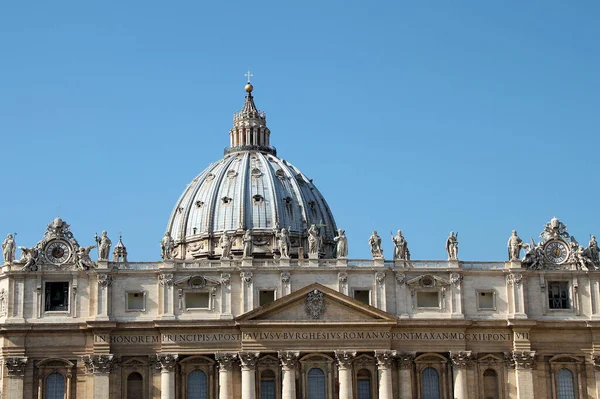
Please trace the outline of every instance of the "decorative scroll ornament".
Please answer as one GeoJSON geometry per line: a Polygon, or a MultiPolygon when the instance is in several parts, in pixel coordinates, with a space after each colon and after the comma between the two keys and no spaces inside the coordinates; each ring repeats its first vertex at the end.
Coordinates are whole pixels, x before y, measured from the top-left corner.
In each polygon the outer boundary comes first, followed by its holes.
{"type": "Polygon", "coordinates": [[[161,285],[166,286],[172,286],[174,282],[174,275],[171,273],[165,273],[167,274],[163,274],[159,275],[159,281],[161,285]]]}
{"type": "Polygon", "coordinates": [[[242,368],[243,369],[254,369],[259,359],[260,352],[239,352],[238,354],[242,368]]]}
{"type": "Polygon", "coordinates": [[[156,369],[162,371],[162,370],[170,372],[175,371],[176,365],[177,365],[178,355],[176,354],[166,354],[157,354],[152,360],[154,363],[156,369]]]}
{"type": "Polygon", "coordinates": [[[88,355],[82,356],[82,360],[84,364],[87,373],[107,373],[111,372],[116,364],[116,360],[112,354],[97,354],[95,355],[88,355]]]}
{"type": "Polygon", "coordinates": [[[402,353],[398,353],[396,357],[397,357],[398,365],[400,369],[411,369],[413,365],[415,357],[415,353],[404,352],[400,352],[402,353]]]}
{"type": "Polygon", "coordinates": [[[101,287],[105,288],[111,285],[112,283],[112,276],[104,274],[100,274],[102,275],[98,275],[98,283],[101,287]]]}
{"type": "Polygon", "coordinates": [[[453,286],[458,287],[461,285],[463,279],[461,275],[457,273],[451,273],[450,278],[450,282],[453,286]]]}
{"type": "Polygon", "coordinates": [[[335,351],[335,355],[338,362],[338,365],[340,369],[348,369],[352,367],[352,363],[356,356],[356,351],[348,351],[342,350],[344,351],[335,351]]]}
{"type": "Polygon", "coordinates": [[[249,286],[250,285],[252,284],[253,273],[251,272],[241,272],[240,275],[241,278],[244,283],[249,286]]]}
{"type": "Polygon", "coordinates": [[[591,355],[592,359],[592,362],[596,370],[600,370],[600,354],[593,354],[591,355]]]}
{"type": "Polygon", "coordinates": [[[508,352],[504,354],[506,368],[517,369],[532,369],[534,365],[535,359],[535,351],[516,351],[512,352],[508,352]]]}
{"type": "Polygon", "coordinates": [[[234,362],[237,356],[235,353],[223,353],[219,352],[215,354],[215,358],[219,364],[219,369],[222,370],[231,370],[234,362]]]}
{"type": "Polygon", "coordinates": [[[283,284],[287,285],[289,284],[291,280],[291,276],[289,272],[282,272],[281,275],[281,280],[283,284]]]}
{"type": "Polygon", "coordinates": [[[224,286],[229,286],[231,282],[231,278],[230,273],[221,273],[221,284],[224,286]]]}
{"type": "Polygon", "coordinates": [[[385,283],[385,279],[386,275],[385,272],[378,272],[375,274],[375,278],[376,282],[380,285],[382,285],[385,283]]]}
{"type": "Polygon", "coordinates": [[[393,361],[397,353],[396,351],[386,350],[382,350],[384,351],[375,351],[375,357],[377,361],[378,368],[381,369],[387,369],[391,368],[392,364],[393,361]]]}
{"type": "Polygon", "coordinates": [[[348,274],[345,272],[339,272],[338,275],[338,280],[340,284],[347,284],[348,274]]]}
{"type": "Polygon", "coordinates": [[[405,283],[405,279],[406,277],[404,273],[395,273],[395,279],[397,284],[402,285],[405,283]]]}
{"type": "Polygon", "coordinates": [[[308,293],[306,301],[305,310],[308,315],[313,319],[319,319],[323,316],[326,307],[323,293],[315,289],[311,292],[308,293]]]}
{"type": "Polygon", "coordinates": [[[454,367],[459,368],[463,368],[472,367],[474,358],[471,351],[458,351],[450,353],[450,358],[452,363],[454,367]]]}
{"type": "Polygon", "coordinates": [[[506,277],[507,284],[511,286],[515,285],[518,286],[521,284],[523,278],[522,274],[518,273],[514,273],[516,274],[508,274],[506,277]]]}
{"type": "Polygon", "coordinates": [[[279,351],[278,356],[281,362],[282,367],[285,369],[292,369],[296,366],[299,355],[299,352],[283,351],[279,351]]]}
{"type": "Polygon", "coordinates": [[[4,363],[6,367],[8,372],[8,376],[24,376],[26,366],[28,362],[28,357],[8,357],[4,359],[4,363]]]}

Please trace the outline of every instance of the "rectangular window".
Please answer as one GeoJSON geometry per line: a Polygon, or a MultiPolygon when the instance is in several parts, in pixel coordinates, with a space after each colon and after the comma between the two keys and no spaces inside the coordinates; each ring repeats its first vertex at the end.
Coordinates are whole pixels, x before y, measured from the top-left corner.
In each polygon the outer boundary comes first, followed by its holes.
{"type": "Polygon", "coordinates": [[[359,301],[368,305],[370,305],[370,290],[354,290],[354,299],[355,299],[359,301]]]}
{"type": "Polygon", "coordinates": [[[417,306],[420,308],[439,308],[440,304],[439,303],[439,291],[417,291],[417,306]]]}
{"type": "Polygon", "coordinates": [[[186,309],[209,309],[209,292],[189,292],[185,294],[185,303],[186,309]]]}
{"type": "Polygon", "coordinates": [[[69,303],[69,282],[46,282],[45,287],[45,311],[68,311],[69,303]]]}
{"type": "Polygon", "coordinates": [[[492,291],[477,291],[477,302],[479,310],[496,310],[495,301],[495,293],[492,291]]]}
{"type": "Polygon", "coordinates": [[[145,311],[145,296],[144,292],[127,292],[127,311],[145,311]]]}
{"type": "Polygon", "coordinates": [[[273,290],[260,290],[259,293],[259,306],[263,306],[268,304],[274,301],[275,299],[275,291],[273,290]]]}
{"type": "Polygon", "coordinates": [[[568,283],[563,281],[564,282],[549,282],[547,286],[548,288],[549,309],[570,309],[570,301],[569,294],[568,283]]]}

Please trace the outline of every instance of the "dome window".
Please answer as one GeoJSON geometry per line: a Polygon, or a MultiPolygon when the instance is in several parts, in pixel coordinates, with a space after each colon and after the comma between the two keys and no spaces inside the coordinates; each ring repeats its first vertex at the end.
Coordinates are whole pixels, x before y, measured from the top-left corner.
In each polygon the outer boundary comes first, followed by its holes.
{"type": "Polygon", "coordinates": [[[235,178],[238,174],[235,170],[229,170],[227,173],[227,177],[231,179],[235,178]]]}
{"type": "Polygon", "coordinates": [[[252,197],[254,201],[254,204],[260,204],[264,202],[264,197],[258,194],[257,194],[252,197]]]}
{"type": "Polygon", "coordinates": [[[283,201],[288,205],[292,203],[292,198],[288,196],[286,197],[285,198],[284,196],[283,201]]]}
{"type": "Polygon", "coordinates": [[[278,169],[275,174],[276,174],[276,175],[279,179],[283,179],[285,178],[285,174],[283,170],[282,169],[278,169]]]}
{"type": "Polygon", "coordinates": [[[225,196],[221,198],[222,203],[225,204],[230,204],[232,200],[232,198],[225,196]]]}
{"type": "Polygon", "coordinates": [[[198,208],[202,208],[204,204],[204,202],[199,200],[195,202],[195,204],[198,208]]]}
{"type": "Polygon", "coordinates": [[[182,207],[178,207],[178,212],[181,213],[183,212],[184,208],[182,207]]]}
{"type": "Polygon", "coordinates": [[[205,179],[207,181],[212,181],[215,177],[215,175],[211,173],[207,175],[205,179]]]}
{"type": "Polygon", "coordinates": [[[262,172],[257,168],[253,168],[251,173],[252,177],[258,178],[262,176],[262,172]]]}

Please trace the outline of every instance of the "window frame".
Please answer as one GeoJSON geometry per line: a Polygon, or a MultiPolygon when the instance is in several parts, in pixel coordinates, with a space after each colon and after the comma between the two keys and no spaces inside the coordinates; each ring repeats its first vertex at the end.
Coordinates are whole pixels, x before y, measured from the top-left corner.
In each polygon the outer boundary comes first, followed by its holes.
{"type": "Polygon", "coordinates": [[[572,374],[573,379],[574,397],[579,398],[581,393],[585,393],[585,386],[582,380],[585,366],[585,362],[581,358],[566,354],[560,354],[549,359],[552,383],[553,397],[558,397],[558,372],[562,369],[568,369],[572,374]]]}
{"type": "Polygon", "coordinates": [[[301,373],[301,399],[308,399],[308,372],[313,368],[318,368],[322,370],[324,374],[326,393],[325,398],[329,399],[333,398],[333,383],[334,379],[333,372],[333,366],[334,362],[333,358],[321,353],[310,353],[301,358],[299,361],[301,373]]]}
{"type": "Polygon", "coordinates": [[[566,279],[558,279],[547,279],[546,284],[545,307],[549,312],[568,312],[570,313],[575,312],[575,305],[573,288],[570,280],[566,279]],[[564,284],[566,289],[567,297],[567,308],[552,308],[550,305],[550,289],[552,284],[564,284]]]}
{"type": "Polygon", "coordinates": [[[149,384],[152,384],[149,371],[149,367],[150,365],[147,358],[137,357],[133,357],[122,362],[120,369],[121,369],[121,379],[122,383],[121,388],[121,399],[127,399],[127,383],[129,375],[134,373],[138,373],[142,376],[143,382],[144,395],[143,398],[149,398],[150,387],[149,384]]]}
{"type": "Polygon", "coordinates": [[[269,303],[271,303],[275,301],[280,298],[279,295],[277,287],[271,286],[263,286],[259,287],[254,287],[255,293],[254,298],[256,298],[255,308],[257,308],[261,306],[267,306],[265,305],[261,305],[260,302],[260,293],[263,291],[272,291],[273,293],[273,301],[269,303]]]}
{"type": "Polygon", "coordinates": [[[264,371],[272,371],[275,375],[275,387],[276,399],[281,399],[281,386],[282,378],[280,361],[277,357],[270,355],[266,355],[259,358],[256,367],[256,373],[257,398],[259,399],[262,397],[261,386],[261,376],[264,371]]]}
{"type": "Polygon", "coordinates": [[[193,312],[201,312],[212,311],[214,304],[213,300],[213,296],[209,290],[189,289],[191,290],[183,290],[183,311],[188,313],[193,312]],[[187,306],[187,294],[206,294],[208,297],[208,303],[207,307],[195,308],[187,306]]]}
{"type": "Polygon", "coordinates": [[[420,311],[442,311],[442,293],[440,289],[434,288],[422,288],[415,291],[415,299],[416,309],[420,311]],[[437,293],[437,303],[438,303],[437,307],[419,306],[419,293],[437,293]]]}
{"type": "Polygon", "coordinates": [[[496,290],[492,289],[478,289],[476,290],[477,306],[477,311],[482,312],[492,312],[497,311],[497,294],[496,290]],[[490,308],[485,308],[481,307],[480,302],[480,297],[482,293],[488,294],[488,293],[492,295],[492,307],[490,308]]]}
{"type": "Polygon", "coordinates": [[[125,311],[128,312],[135,312],[142,313],[146,312],[146,308],[147,292],[144,290],[131,290],[125,292],[125,311]],[[142,294],[142,309],[131,309],[129,306],[129,295],[131,294],[142,294]]]}
{"type": "Polygon", "coordinates": [[[430,367],[434,369],[438,372],[438,379],[440,398],[443,399],[447,397],[448,387],[450,386],[448,376],[448,359],[438,353],[425,353],[415,358],[414,362],[415,366],[417,397],[422,398],[422,374],[425,369],[430,367]]]}
{"type": "Polygon", "coordinates": [[[352,287],[352,298],[355,300],[359,301],[360,303],[364,303],[364,302],[356,298],[356,292],[359,291],[359,292],[364,291],[368,292],[368,295],[369,301],[366,305],[373,306],[373,292],[372,288],[362,287],[352,287]]]}
{"type": "Polygon", "coordinates": [[[377,364],[375,358],[366,354],[362,354],[357,356],[352,363],[353,391],[356,392],[356,396],[358,396],[358,375],[360,371],[365,370],[369,371],[370,375],[371,399],[377,398],[377,382],[376,377],[378,374],[377,364]]]}
{"type": "Polygon", "coordinates": [[[42,288],[42,307],[44,315],[69,315],[71,314],[73,290],[73,284],[72,279],[65,279],[60,278],[56,279],[43,280],[42,288]],[[48,284],[56,284],[59,283],[67,283],[67,290],[66,299],[67,303],[66,310],[47,310],[47,303],[46,305],[48,290],[48,284]]]}
{"type": "Polygon", "coordinates": [[[73,373],[74,363],[66,359],[60,358],[46,358],[35,363],[35,370],[37,374],[37,382],[38,398],[46,398],[46,381],[49,376],[54,373],[60,374],[64,377],[65,385],[65,399],[71,399],[71,386],[73,373]]]}

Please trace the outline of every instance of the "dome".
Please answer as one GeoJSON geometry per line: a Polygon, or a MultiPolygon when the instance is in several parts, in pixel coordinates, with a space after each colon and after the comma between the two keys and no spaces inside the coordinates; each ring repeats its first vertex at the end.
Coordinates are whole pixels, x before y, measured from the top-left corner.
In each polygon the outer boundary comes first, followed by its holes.
{"type": "Polygon", "coordinates": [[[336,228],[334,219],[325,199],[309,179],[290,163],[277,157],[275,148],[269,145],[270,132],[266,126],[266,116],[256,109],[251,92],[247,92],[245,104],[241,112],[235,114],[233,127],[230,132],[230,146],[226,148],[224,158],[210,165],[189,184],[177,202],[169,220],[167,230],[175,242],[174,258],[182,259],[205,258],[217,258],[224,254],[220,241],[226,232],[232,243],[230,250],[232,258],[242,255],[244,243],[243,238],[248,229],[252,238],[252,257],[267,257],[279,256],[278,241],[281,229],[288,230],[290,241],[290,255],[294,257],[307,253],[308,246],[307,239],[309,226],[315,225],[319,231],[321,240],[320,255],[330,257],[334,244],[333,239],[336,228]]]}

